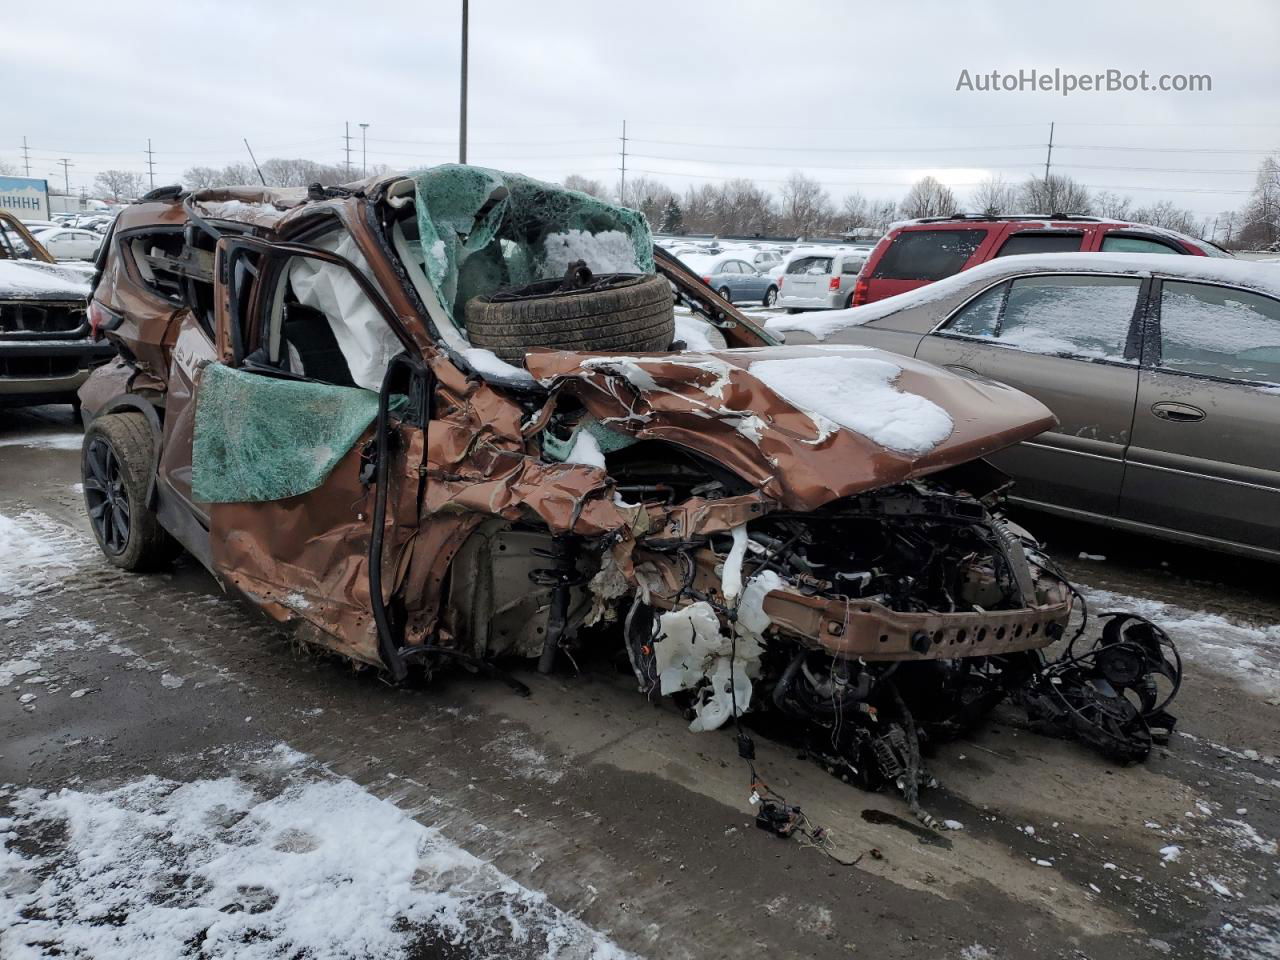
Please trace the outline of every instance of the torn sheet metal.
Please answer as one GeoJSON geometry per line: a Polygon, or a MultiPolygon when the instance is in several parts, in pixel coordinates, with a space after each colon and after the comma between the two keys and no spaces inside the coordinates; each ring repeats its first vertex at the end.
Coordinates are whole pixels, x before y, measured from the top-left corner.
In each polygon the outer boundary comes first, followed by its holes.
{"type": "Polygon", "coordinates": [[[596,355],[539,349],[528,354],[525,367],[540,380],[572,392],[602,424],[637,437],[666,441],[715,459],[788,509],[811,510],[840,497],[928,475],[1037,435],[1057,422],[1051,412],[1035,399],[1003,385],[967,379],[919,361],[871,349],[860,350],[860,357],[890,360],[901,369],[898,388],[921,397],[947,412],[954,424],[950,435],[922,454],[897,453],[846,427],[829,428],[780,396],[749,372],[754,361],[831,357],[825,348],[797,346],[734,350],[703,354],[596,355]]]}

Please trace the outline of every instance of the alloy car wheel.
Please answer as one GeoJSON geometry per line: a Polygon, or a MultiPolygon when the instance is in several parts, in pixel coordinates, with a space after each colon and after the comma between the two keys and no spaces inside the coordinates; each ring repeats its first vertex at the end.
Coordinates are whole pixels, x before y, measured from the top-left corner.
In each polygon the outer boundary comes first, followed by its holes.
{"type": "Polygon", "coordinates": [[[90,521],[103,550],[110,556],[120,556],[128,545],[131,519],[131,508],[118,457],[110,444],[104,437],[98,436],[91,440],[85,452],[85,474],[83,485],[90,521]]]}

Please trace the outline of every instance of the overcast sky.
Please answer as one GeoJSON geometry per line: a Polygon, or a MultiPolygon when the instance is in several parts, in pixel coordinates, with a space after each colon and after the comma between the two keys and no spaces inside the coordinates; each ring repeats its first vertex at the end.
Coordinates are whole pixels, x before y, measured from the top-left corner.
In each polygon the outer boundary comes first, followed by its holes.
{"type": "MultiPolygon", "coordinates": [[[[556,180],[571,172],[616,181],[622,121],[627,120],[629,167],[677,186],[740,175],[774,186],[796,168],[822,180],[836,199],[850,192],[898,199],[913,179],[930,172],[964,195],[991,171],[1016,181],[1043,170],[1050,120],[1056,122],[1053,169],[1144,202],[1167,198],[1206,215],[1242,205],[1260,157],[1280,145],[1280,4],[1269,0],[1220,0],[1211,4],[1077,0],[1053,2],[809,2],[805,0],[615,3],[604,0],[471,0],[470,160],[556,180]],[[959,74],[1056,68],[1081,74],[1105,71],[1211,75],[1212,92],[957,93],[959,74]]],[[[368,123],[368,161],[407,168],[456,159],[460,0],[262,1],[61,0],[57,5],[12,0],[5,10],[0,62],[5,102],[0,158],[22,170],[22,137],[30,144],[31,174],[62,184],[61,156],[71,159],[71,187],[89,185],[100,168],[145,168],[146,139],[153,139],[157,183],[175,181],[187,167],[247,160],[241,138],[247,137],[258,155],[343,161],[343,123],[350,121],[358,170],[360,122],[368,123]]]]}

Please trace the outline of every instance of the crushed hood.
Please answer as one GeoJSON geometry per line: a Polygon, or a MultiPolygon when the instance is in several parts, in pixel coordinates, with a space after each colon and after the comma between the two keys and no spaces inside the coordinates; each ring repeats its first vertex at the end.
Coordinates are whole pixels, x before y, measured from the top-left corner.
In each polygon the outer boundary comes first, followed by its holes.
{"type": "Polygon", "coordinates": [[[545,350],[532,351],[526,358],[526,369],[547,386],[572,391],[604,426],[644,439],[663,440],[716,460],[789,509],[812,510],[835,499],[933,473],[1030,438],[1057,424],[1055,416],[1043,404],[1022,392],[994,382],[968,379],[921,361],[867,347],[781,346],[692,353],[600,354],[545,350]]]}

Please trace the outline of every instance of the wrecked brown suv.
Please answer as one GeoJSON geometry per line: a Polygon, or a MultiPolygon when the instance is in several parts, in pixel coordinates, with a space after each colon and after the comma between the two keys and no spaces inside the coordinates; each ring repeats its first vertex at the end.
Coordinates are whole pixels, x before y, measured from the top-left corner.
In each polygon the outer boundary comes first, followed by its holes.
{"type": "Polygon", "coordinates": [[[652,244],[640,215],[548,184],[474,167],[448,166],[331,188],[160,191],[119,214],[93,301],[120,355],[85,384],[84,495],[95,533],[107,557],[130,570],[157,566],[185,548],[231,590],[310,641],[399,679],[457,664],[490,671],[506,657],[536,658],[542,671],[602,648],[630,665],[642,694],[678,697],[695,730],[712,730],[748,711],[779,714],[828,768],[868,787],[894,782],[913,800],[922,776],[920,745],[958,732],[1009,696],[1050,732],[1078,734],[1120,759],[1146,756],[1153,733],[1173,725],[1164,710],[1181,670],[1163,632],[1140,618],[1112,618],[1101,637],[1052,661],[1042,652],[1065,632],[1074,591],[1031,537],[999,512],[1006,479],[980,458],[1049,428],[1053,415],[1028,395],[870,348],[783,347],[652,244]]]}

